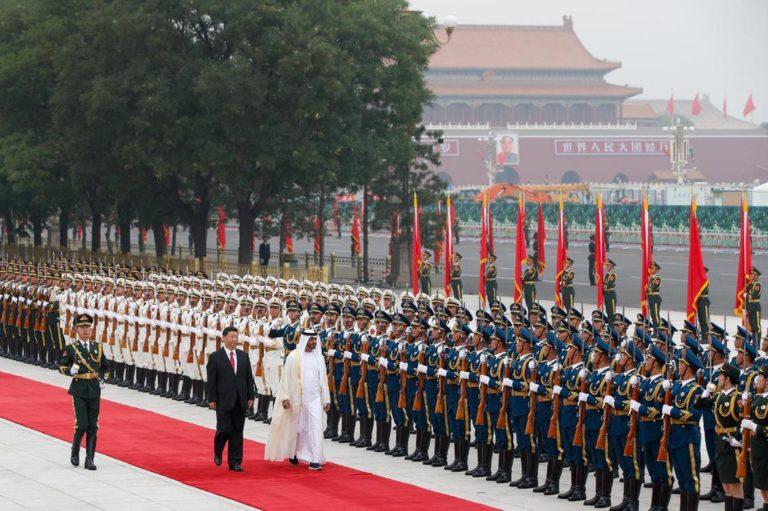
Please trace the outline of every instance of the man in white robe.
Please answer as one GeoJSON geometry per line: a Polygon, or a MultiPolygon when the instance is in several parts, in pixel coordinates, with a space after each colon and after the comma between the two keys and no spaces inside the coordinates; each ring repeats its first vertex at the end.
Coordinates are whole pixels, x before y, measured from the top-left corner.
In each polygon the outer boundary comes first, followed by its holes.
{"type": "Polygon", "coordinates": [[[321,470],[325,460],[323,450],[324,411],[328,411],[330,404],[330,397],[325,364],[317,338],[317,333],[312,330],[307,330],[302,333],[298,347],[290,353],[286,359],[276,394],[275,409],[265,450],[265,459],[271,461],[282,461],[287,458],[294,465],[298,465],[300,459],[308,462],[310,470],[321,470]]]}

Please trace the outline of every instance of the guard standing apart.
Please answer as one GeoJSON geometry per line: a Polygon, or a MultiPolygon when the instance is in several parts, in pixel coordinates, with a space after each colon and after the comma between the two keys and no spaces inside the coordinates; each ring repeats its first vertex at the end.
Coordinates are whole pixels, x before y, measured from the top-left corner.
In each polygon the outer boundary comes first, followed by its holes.
{"type": "Polygon", "coordinates": [[[526,305],[526,308],[530,311],[533,305],[536,301],[536,289],[535,282],[538,272],[536,267],[535,260],[531,255],[527,255],[526,262],[527,266],[524,271],[522,276],[523,292],[526,305]]]}
{"type": "Polygon", "coordinates": [[[488,255],[488,261],[485,268],[485,288],[487,303],[493,303],[497,298],[497,284],[496,280],[497,274],[497,270],[495,264],[496,256],[492,253],[488,255]]]}
{"type": "Polygon", "coordinates": [[[425,250],[423,256],[418,268],[420,288],[422,292],[431,295],[431,270],[432,272],[431,253],[425,250]]]}
{"type": "Polygon", "coordinates": [[[760,318],[761,308],[760,302],[761,292],[761,284],[757,281],[761,273],[753,266],[750,273],[750,279],[746,289],[746,301],[747,319],[749,328],[749,332],[753,335],[754,339],[759,339],[761,336],[760,318]]]}
{"type": "Polygon", "coordinates": [[[571,258],[567,257],[565,261],[565,267],[560,277],[560,278],[562,308],[569,310],[572,308],[575,301],[575,294],[573,284],[574,278],[573,261],[571,258]]]}
{"type": "Polygon", "coordinates": [[[463,291],[461,277],[462,270],[461,267],[461,263],[462,255],[455,251],[452,257],[452,264],[450,270],[450,283],[452,294],[455,298],[461,302],[463,299],[463,291]]]}
{"type": "Polygon", "coordinates": [[[613,321],[616,311],[617,298],[616,291],[616,284],[615,263],[611,259],[607,259],[605,265],[607,272],[604,278],[603,287],[603,292],[605,307],[605,312],[610,321],[613,321]]]}
{"type": "Polygon", "coordinates": [[[76,422],[70,460],[73,466],[79,466],[79,453],[82,437],[86,435],[86,458],[84,466],[87,470],[96,470],[94,459],[96,446],[101,389],[105,386],[104,379],[109,378],[109,364],[99,343],[90,341],[93,322],[92,316],[80,313],[76,318],[74,324],[78,341],[67,346],[64,350],[59,367],[60,374],[69,375],[72,379],[68,393],[72,396],[76,422]]]}
{"type": "Polygon", "coordinates": [[[655,329],[659,327],[660,323],[660,312],[662,300],[661,295],[661,278],[659,274],[661,268],[656,262],[652,262],[650,269],[650,273],[646,289],[646,293],[649,313],[651,317],[651,321],[655,329]]]}
{"type": "MultiPolygon", "coordinates": [[[[709,343],[709,334],[710,312],[709,285],[708,279],[697,300],[697,315],[698,323],[701,333],[701,339],[703,343],[709,343]]],[[[705,271],[708,273],[709,269],[705,267],[705,271]]]]}

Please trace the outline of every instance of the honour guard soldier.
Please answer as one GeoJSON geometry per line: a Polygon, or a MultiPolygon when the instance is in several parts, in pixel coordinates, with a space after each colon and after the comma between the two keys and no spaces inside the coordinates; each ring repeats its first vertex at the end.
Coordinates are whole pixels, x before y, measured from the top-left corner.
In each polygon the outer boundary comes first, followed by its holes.
{"type": "Polygon", "coordinates": [[[597,441],[603,422],[603,401],[613,376],[610,370],[610,364],[615,354],[615,350],[602,338],[597,337],[592,354],[592,370],[587,378],[587,391],[579,393],[579,402],[586,403],[586,411],[584,439],[586,443],[590,462],[595,468],[596,488],[596,496],[584,502],[585,505],[592,505],[597,508],[610,507],[610,501],[613,478],[608,444],[601,448],[597,448],[597,441]]]}
{"type": "Polygon", "coordinates": [[[441,384],[440,380],[445,378],[438,375],[439,368],[443,365],[446,348],[445,343],[445,336],[450,332],[445,322],[432,316],[429,321],[430,327],[429,344],[426,348],[424,366],[418,369],[425,373],[425,387],[426,403],[429,419],[435,439],[435,449],[432,458],[425,460],[423,464],[442,468],[448,464],[446,458],[450,440],[448,433],[445,412],[445,396],[440,390],[441,384]]]}
{"type": "MultiPolygon", "coordinates": [[[[492,439],[488,432],[489,428],[487,413],[487,404],[482,422],[478,421],[481,398],[480,379],[487,370],[487,358],[490,353],[488,349],[492,327],[478,327],[473,333],[473,340],[467,360],[467,370],[460,373],[460,378],[467,382],[467,400],[469,417],[472,421],[474,430],[478,464],[474,469],[466,471],[465,475],[476,477],[486,477],[491,475],[491,462],[493,450],[492,439]]],[[[481,317],[485,317],[484,311],[478,311],[481,317]]]]}
{"type": "Polygon", "coordinates": [[[537,279],[538,272],[536,266],[533,256],[528,255],[525,261],[527,266],[523,272],[522,279],[524,299],[525,299],[526,307],[530,311],[537,298],[536,295],[536,287],[535,282],[537,279]]]}
{"type": "Polygon", "coordinates": [[[566,257],[563,271],[559,278],[560,278],[560,288],[562,308],[569,310],[572,308],[575,302],[574,281],[573,261],[570,257],[566,257]]]}
{"type": "Polygon", "coordinates": [[[494,429],[495,447],[499,452],[498,470],[494,474],[487,476],[486,480],[495,481],[499,483],[509,483],[511,479],[511,469],[513,457],[513,440],[507,412],[501,408],[502,402],[501,392],[505,390],[503,383],[505,375],[505,367],[511,363],[507,354],[506,343],[507,335],[503,328],[497,325],[491,337],[491,353],[486,360],[487,366],[487,376],[481,376],[481,383],[486,384],[486,410],[489,418],[488,428],[494,429]],[[505,414],[504,418],[499,417],[501,413],[505,414]]]}
{"type": "MultiPolygon", "coordinates": [[[[709,287],[710,288],[709,280],[707,280],[696,303],[697,307],[697,317],[698,323],[701,333],[701,339],[703,343],[708,343],[709,335],[710,313],[709,287]]],[[[708,273],[709,270],[706,266],[704,271],[708,273]]]]}
{"type": "Polygon", "coordinates": [[[661,323],[660,313],[662,300],[661,293],[661,277],[659,274],[661,268],[655,261],[650,265],[648,281],[646,288],[646,294],[648,306],[648,310],[653,327],[658,328],[661,323]]]}
{"type": "Polygon", "coordinates": [[[700,396],[696,403],[697,409],[712,408],[715,416],[716,428],[716,460],[718,471],[725,494],[726,509],[739,510],[744,510],[744,494],[742,486],[742,480],[736,476],[738,451],[742,447],[741,440],[740,427],[742,419],[742,408],[740,404],[742,397],[738,390],[740,374],[738,367],[726,362],[719,371],[717,385],[710,383],[700,396]]]}
{"type": "Polygon", "coordinates": [[[607,271],[604,278],[603,287],[603,292],[605,307],[605,314],[612,322],[616,312],[617,297],[616,290],[616,283],[615,264],[611,259],[607,259],[605,263],[605,267],[607,271]]]}
{"type": "Polygon", "coordinates": [[[747,322],[750,332],[756,340],[761,338],[761,306],[760,302],[761,294],[761,285],[758,280],[761,273],[757,268],[752,267],[750,274],[749,282],[746,287],[746,300],[747,322]]]}
{"type": "MultiPolygon", "coordinates": [[[[755,485],[761,492],[764,510],[768,501],[768,379],[768,365],[762,364],[755,379],[754,394],[751,403],[751,419],[742,419],[740,428],[742,432],[748,430],[752,432],[750,455],[750,464],[753,470],[755,485]]],[[[737,510],[737,506],[731,509],[737,510]]]]}
{"type": "MultiPolygon", "coordinates": [[[[380,377],[379,368],[379,361],[390,345],[387,333],[392,322],[392,318],[385,312],[380,310],[375,313],[375,335],[371,337],[370,351],[366,361],[369,365],[367,372],[367,386],[368,400],[373,410],[373,414],[376,426],[376,442],[366,449],[378,452],[385,452],[389,450],[389,440],[392,427],[389,408],[385,389],[380,402],[377,398],[380,377]]],[[[386,376],[381,384],[386,390],[386,376]]]]}
{"type": "Polygon", "coordinates": [[[485,267],[484,277],[485,279],[485,291],[487,303],[492,303],[497,300],[497,271],[495,262],[497,257],[492,253],[490,253],[485,267]]]}
{"type": "Polygon", "coordinates": [[[452,264],[450,270],[450,283],[452,294],[460,303],[463,299],[463,290],[461,278],[462,271],[461,266],[462,255],[455,251],[452,256],[452,264]]]}
{"type": "Polygon", "coordinates": [[[515,343],[516,359],[511,368],[509,381],[503,382],[511,388],[507,417],[511,428],[515,434],[516,445],[520,453],[522,475],[518,480],[510,482],[510,486],[526,489],[538,487],[538,455],[533,434],[526,433],[527,422],[530,411],[530,390],[529,386],[533,373],[536,369],[535,359],[533,350],[536,340],[532,334],[527,328],[521,327],[515,343]]]}
{"type": "Polygon", "coordinates": [[[421,292],[430,295],[431,293],[431,274],[432,270],[431,255],[429,251],[425,250],[419,265],[418,268],[419,281],[421,292]]]}
{"type": "Polygon", "coordinates": [[[332,440],[342,443],[348,443],[353,442],[356,422],[353,392],[349,373],[351,369],[351,347],[354,334],[355,311],[350,307],[345,306],[342,310],[342,328],[336,333],[335,348],[328,353],[329,357],[334,357],[334,376],[338,398],[338,409],[341,420],[341,434],[332,440]]]}
{"type": "Polygon", "coordinates": [[[86,435],[86,458],[84,467],[89,470],[96,470],[94,459],[96,447],[101,389],[105,386],[103,380],[109,378],[109,363],[103,353],[102,344],[90,341],[93,318],[87,314],[80,314],[75,318],[74,327],[77,339],[65,349],[58,369],[63,374],[73,377],[68,393],[72,396],[76,422],[70,461],[74,467],[79,465],[79,453],[82,437],[86,435]]]}
{"type": "Polygon", "coordinates": [[[407,402],[402,404],[400,398],[401,392],[405,393],[406,389],[401,387],[403,380],[399,367],[400,361],[405,359],[405,352],[407,345],[405,334],[405,329],[409,322],[408,318],[404,314],[396,313],[392,319],[392,333],[389,337],[387,347],[386,358],[380,358],[379,364],[385,364],[387,371],[386,389],[388,404],[396,429],[396,439],[394,448],[384,453],[396,457],[403,457],[408,455],[408,441],[410,434],[410,426],[407,411],[407,402]],[[401,409],[400,404],[404,405],[401,409]]]}
{"type": "Polygon", "coordinates": [[[468,469],[467,460],[469,449],[470,420],[468,416],[466,400],[466,386],[462,395],[460,375],[462,367],[466,362],[468,352],[465,344],[471,331],[467,325],[461,323],[455,318],[449,321],[451,333],[450,338],[447,342],[449,346],[448,351],[445,355],[444,368],[438,370],[438,375],[446,378],[446,419],[450,429],[450,434],[454,444],[454,462],[446,466],[445,470],[456,472],[463,472],[468,469]],[[461,406],[462,412],[458,413],[461,406]]]}
{"type": "Polygon", "coordinates": [[[672,492],[672,476],[668,463],[657,461],[659,448],[663,433],[663,420],[662,408],[664,404],[663,373],[667,363],[667,355],[657,346],[652,344],[646,355],[643,371],[650,376],[633,382],[640,385],[639,395],[640,401],[630,400],[630,409],[638,415],[639,421],[637,436],[638,444],[643,447],[643,453],[652,484],[652,495],[651,504],[653,509],[667,510],[672,492]]]}
{"type": "Polygon", "coordinates": [[[702,388],[696,383],[696,374],[705,367],[696,354],[690,349],[686,349],[683,356],[679,359],[678,374],[680,379],[673,383],[666,379],[663,383],[663,387],[670,390],[673,396],[671,405],[663,405],[662,414],[670,417],[671,424],[668,445],[669,459],[673,466],[680,489],[680,510],[685,511],[694,511],[698,509],[699,489],[700,446],[701,442],[700,425],[701,410],[693,407],[702,393],[702,388]]]}
{"type": "Polygon", "coordinates": [[[363,357],[369,354],[372,341],[372,336],[369,325],[373,317],[371,312],[362,307],[356,311],[357,333],[352,336],[352,344],[350,352],[350,378],[351,386],[349,390],[354,397],[354,402],[360,424],[360,435],[358,439],[349,443],[355,447],[368,447],[372,445],[371,440],[374,422],[373,421],[372,405],[365,390],[366,379],[363,374],[363,364],[367,364],[363,357]],[[362,388],[362,392],[357,391],[362,388]]]}
{"type": "Polygon", "coordinates": [[[429,459],[428,452],[431,441],[431,429],[428,421],[423,388],[419,385],[420,374],[424,374],[426,367],[419,361],[424,359],[426,346],[425,330],[428,326],[425,320],[415,317],[410,324],[411,332],[406,352],[406,362],[401,362],[399,367],[401,371],[405,370],[408,376],[407,389],[407,401],[410,414],[416,430],[416,442],[414,452],[405,457],[407,461],[422,462],[429,459]]]}
{"type": "MultiPolygon", "coordinates": [[[[717,468],[715,446],[716,433],[715,432],[716,426],[713,409],[707,406],[702,412],[705,444],[709,461],[708,467],[702,468],[700,472],[712,472],[711,492],[700,496],[700,500],[708,500],[714,503],[724,502],[724,495],[717,468]]],[[[723,364],[727,359],[729,351],[723,341],[726,333],[717,324],[711,324],[711,331],[710,345],[707,351],[708,362],[702,374],[702,380],[706,383],[716,383],[723,364]]]]}

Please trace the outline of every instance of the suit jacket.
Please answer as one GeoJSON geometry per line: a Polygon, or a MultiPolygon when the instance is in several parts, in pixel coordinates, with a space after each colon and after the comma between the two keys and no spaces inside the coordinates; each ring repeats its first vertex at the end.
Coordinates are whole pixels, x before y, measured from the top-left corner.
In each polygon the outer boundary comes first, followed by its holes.
{"type": "Polygon", "coordinates": [[[239,396],[239,405],[245,410],[248,406],[247,401],[255,399],[255,383],[248,355],[243,350],[235,349],[237,369],[237,373],[233,372],[226,350],[222,348],[210,354],[207,366],[208,384],[207,382],[208,402],[217,402],[217,409],[223,411],[233,410],[239,396]]]}
{"type": "Polygon", "coordinates": [[[264,266],[268,265],[270,258],[271,253],[270,250],[270,244],[263,242],[259,246],[259,263],[264,266]]]}

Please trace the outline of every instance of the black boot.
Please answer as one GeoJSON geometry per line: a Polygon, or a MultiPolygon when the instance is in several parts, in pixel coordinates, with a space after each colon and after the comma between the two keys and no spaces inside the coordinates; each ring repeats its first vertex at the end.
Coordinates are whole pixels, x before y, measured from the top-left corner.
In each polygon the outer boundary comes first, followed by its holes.
{"type": "Polygon", "coordinates": [[[595,479],[596,491],[594,497],[589,499],[585,500],[583,504],[587,506],[593,506],[599,501],[602,494],[603,486],[602,471],[595,471],[595,479]]]}
{"type": "Polygon", "coordinates": [[[160,371],[156,371],[157,379],[157,384],[155,388],[149,393],[152,395],[160,396],[165,394],[167,386],[167,373],[160,371]]]}
{"type": "Polygon", "coordinates": [[[145,383],[145,392],[153,393],[155,390],[155,383],[157,371],[155,370],[148,370],[148,371],[145,383]]]}
{"type": "Polygon", "coordinates": [[[513,451],[510,449],[503,449],[500,454],[500,459],[502,462],[502,474],[496,480],[496,484],[508,484],[511,480],[511,472],[513,456],[513,451]]]}
{"type": "Polygon", "coordinates": [[[350,415],[347,413],[341,414],[341,433],[334,441],[341,443],[348,443],[349,439],[348,437],[349,423],[348,425],[350,415]]]}
{"type": "Polygon", "coordinates": [[[672,485],[661,483],[660,485],[658,507],[658,511],[668,511],[669,502],[670,502],[672,494],[672,485]]]}
{"type": "Polygon", "coordinates": [[[562,472],[563,466],[562,460],[554,459],[552,461],[552,471],[550,477],[550,484],[548,488],[544,491],[543,495],[557,495],[559,492],[559,483],[562,472]]]}
{"type": "Polygon", "coordinates": [[[745,504],[745,499],[739,499],[734,497],[730,497],[732,502],[731,507],[732,511],[742,511],[746,509],[745,504]]]}
{"type": "Polygon", "coordinates": [[[528,473],[527,468],[529,465],[528,458],[532,451],[520,451],[520,455],[521,471],[522,473],[520,478],[511,482],[510,482],[509,486],[514,487],[520,487],[520,485],[525,483],[528,479],[528,473]]]}
{"type": "Polygon", "coordinates": [[[96,448],[97,433],[95,432],[89,432],[86,437],[86,457],[84,465],[84,468],[88,470],[96,470],[97,468],[94,463],[94,459],[96,448]]]}
{"type": "Polygon", "coordinates": [[[415,443],[413,452],[406,456],[405,455],[405,459],[409,461],[413,461],[420,453],[420,447],[422,444],[422,439],[424,432],[420,429],[416,429],[415,436],[415,443]]]}
{"type": "Polygon", "coordinates": [[[143,383],[145,371],[142,367],[135,367],[135,378],[133,384],[128,387],[129,389],[134,390],[139,389],[143,387],[143,383]]]}
{"type": "Polygon", "coordinates": [[[125,370],[124,374],[122,378],[123,382],[119,385],[122,387],[129,387],[133,385],[133,379],[135,368],[135,366],[125,364],[125,370]]]}
{"type": "Polygon", "coordinates": [[[208,406],[207,391],[207,387],[201,379],[199,382],[199,397],[193,404],[199,407],[203,407],[207,408],[208,406]]]}
{"type": "Polygon", "coordinates": [[[172,398],[176,401],[180,401],[186,403],[191,401],[190,394],[192,391],[193,382],[190,377],[177,375],[178,378],[181,379],[181,390],[176,397],[172,398]]]}
{"type": "Polygon", "coordinates": [[[547,462],[547,467],[545,480],[543,484],[534,488],[533,491],[535,493],[543,493],[550,487],[553,464],[554,461],[551,457],[547,462]]]}
{"type": "Polygon", "coordinates": [[[429,457],[429,452],[426,453],[427,457],[422,463],[426,465],[433,465],[437,460],[439,456],[439,452],[441,443],[441,435],[435,435],[435,445],[433,457],[429,457]]]}
{"type": "Polygon", "coordinates": [[[396,451],[392,453],[392,457],[407,457],[409,454],[409,440],[411,432],[410,431],[410,425],[404,424],[399,427],[400,433],[400,442],[396,451]]]}
{"type": "Polygon", "coordinates": [[[613,482],[613,474],[611,470],[603,470],[599,473],[602,478],[602,489],[600,495],[600,497],[595,505],[595,508],[609,508],[611,505],[611,493],[613,482]]]}
{"type": "Polygon", "coordinates": [[[366,450],[372,451],[376,451],[380,446],[383,439],[384,432],[382,426],[383,421],[375,420],[376,437],[376,441],[371,444],[371,445],[366,447],[366,450]]]}
{"type": "Polygon", "coordinates": [[[584,501],[586,498],[586,481],[588,474],[588,470],[586,465],[581,464],[577,466],[576,475],[577,481],[577,485],[574,493],[570,496],[568,500],[573,502],[576,501],[584,501]]]}
{"type": "Polygon", "coordinates": [[[493,444],[486,443],[478,448],[482,448],[483,452],[483,461],[479,471],[472,476],[478,478],[481,477],[488,477],[491,473],[492,459],[494,450],[493,448],[493,444]]]}
{"type": "Polygon", "coordinates": [[[450,447],[451,443],[451,439],[449,435],[444,433],[442,436],[441,444],[439,452],[440,455],[438,461],[432,466],[437,467],[444,467],[447,465],[448,451],[450,447]]]}
{"type": "Polygon", "coordinates": [[[382,423],[381,429],[382,436],[380,440],[377,436],[377,439],[380,445],[374,449],[374,452],[386,452],[390,451],[390,440],[392,429],[392,423],[385,420],[382,423]]]}
{"type": "Polygon", "coordinates": [[[501,451],[498,457],[497,470],[490,475],[486,477],[486,480],[491,481],[496,481],[500,478],[504,471],[503,452],[505,451],[501,451]]]}
{"type": "Polygon", "coordinates": [[[76,429],[74,435],[72,444],[71,451],[70,463],[74,466],[79,466],[79,456],[81,444],[81,440],[85,432],[76,429]]]}
{"type": "Polygon", "coordinates": [[[526,476],[526,481],[517,487],[521,489],[530,489],[538,486],[538,472],[539,458],[537,453],[532,450],[531,451],[528,457],[528,465],[521,467],[525,470],[526,476]]]}
{"type": "MultiPolygon", "coordinates": [[[[332,431],[334,420],[334,416],[336,412],[335,406],[332,403],[327,414],[327,424],[323,434],[323,438],[328,439],[333,437],[332,431]]],[[[261,406],[261,396],[259,395],[258,397],[253,416],[249,418],[255,419],[261,406]]]]}
{"type": "Polygon", "coordinates": [[[419,456],[412,461],[416,462],[423,462],[429,459],[429,449],[431,442],[432,436],[430,430],[424,430],[422,437],[422,442],[420,448],[419,456]]]}
{"type": "Polygon", "coordinates": [[[610,508],[610,511],[627,511],[630,502],[631,496],[631,486],[634,479],[625,477],[623,483],[623,494],[621,503],[617,505],[610,508]]]}
{"type": "Polygon", "coordinates": [[[559,499],[566,499],[570,498],[574,491],[577,484],[576,473],[576,466],[572,464],[569,468],[570,474],[570,485],[569,489],[565,492],[557,495],[559,499]]]}
{"type": "Polygon", "coordinates": [[[454,467],[453,472],[463,472],[468,470],[468,457],[470,449],[470,442],[468,438],[461,437],[460,441],[461,445],[460,449],[460,453],[461,459],[459,464],[454,467]]]}
{"type": "Polygon", "coordinates": [[[477,466],[473,469],[465,471],[465,475],[472,476],[480,470],[483,464],[483,450],[481,449],[482,445],[478,444],[477,446],[476,444],[477,466]]]}
{"type": "Polygon", "coordinates": [[[460,463],[461,457],[462,439],[460,438],[453,441],[453,451],[454,457],[452,463],[448,464],[443,469],[449,471],[454,471],[455,466],[460,463]]]}

